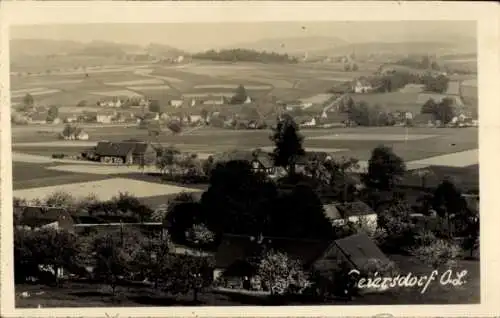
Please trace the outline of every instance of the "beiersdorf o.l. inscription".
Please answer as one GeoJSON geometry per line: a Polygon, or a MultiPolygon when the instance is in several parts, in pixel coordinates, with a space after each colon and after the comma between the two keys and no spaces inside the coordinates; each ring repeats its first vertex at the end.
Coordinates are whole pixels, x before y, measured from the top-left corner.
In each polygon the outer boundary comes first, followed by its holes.
{"type": "MultiPolygon", "coordinates": [[[[445,271],[434,270],[428,275],[418,275],[411,273],[404,275],[399,274],[395,276],[382,276],[377,272],[374,273],[372,277],[360,277],[354,285],[360,289],[379,289],[386,290],[392,288],[421,288],[421,294],[424,294],[432,283],[437,283],[443,286],[450,286],[457,287],[462,286],[467,283],[466,277],[468,272],[466,271],[468,270],[456,271],[449,269],[445,271]]],[[[349,272],[349,275],[355,275],[357,276],[361,274],[358,270],[354,269],[349,272]]]]}

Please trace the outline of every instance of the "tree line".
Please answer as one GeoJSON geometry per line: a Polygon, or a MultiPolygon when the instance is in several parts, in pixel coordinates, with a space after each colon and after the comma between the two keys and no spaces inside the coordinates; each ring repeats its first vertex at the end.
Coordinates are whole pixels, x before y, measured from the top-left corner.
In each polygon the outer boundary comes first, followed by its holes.
{"type": "Polygon", "coordinates": [[[216,61],[235,62],[249,62],[272,63],[296,63],[297,59],[286,54],[280,54],[275,52],[255,51],[257,50],[245,49],[238,48],[236,49],[210,50],[201,53],[197,53],[192,56],[195,59],[199,59],[216,61]]]}

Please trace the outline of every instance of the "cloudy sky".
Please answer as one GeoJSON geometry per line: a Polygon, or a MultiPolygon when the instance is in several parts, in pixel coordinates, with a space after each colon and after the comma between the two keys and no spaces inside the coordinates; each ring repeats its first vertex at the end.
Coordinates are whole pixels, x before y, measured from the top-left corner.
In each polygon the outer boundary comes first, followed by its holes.
{"type": "Polygon", "coordinates": [[[152,42],[166,44],[186,50],[200,50],[216,47],[223,47],[241,43],[251,42],[267,38],[276,38],[322,36],[337,37],[350,42],[389,42],[412,41],[460,41],[466,38],[476,38],[475,22],[439,21],[429,21],[353,22],[337,22],[292,22],[226,23],[132,24],[95,24],[16,26],[11,28],[11,38],[27,38],[90,41],[95,40],[111,41],[144,45],[152,42]]]}

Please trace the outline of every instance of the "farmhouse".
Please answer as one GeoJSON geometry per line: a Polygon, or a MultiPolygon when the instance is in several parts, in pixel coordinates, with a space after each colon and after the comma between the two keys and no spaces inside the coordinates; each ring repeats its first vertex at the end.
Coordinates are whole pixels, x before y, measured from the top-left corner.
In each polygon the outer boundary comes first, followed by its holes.
{"type": "Polygon", "coordinates": [[[69,231],[73,231],[74,227],[74,222],[70,214],[66,209],[62,208],[51,207],[43,206],[27,206],[22,208],[22,212],[21,225],[33,229],[51,227],[49,228],[61,229],[69,231]]]}
{"type": "Polygon", "coordinates": [[[325,212],[327,216],[331,221],[333,225],[337,226],[346,224],[347,222],[358,223],[362,224],[367,231],[375,231],[377,227],[377,216],[376,212],[372,209],[365,203],[361,201],[357,200],[357,201],[341,203],[337,202],[332,203],[324,205],[325,212]]]}
{"type": "Polygon", "coordinates": [[[177,108],[182,106],[184,102],[182,99],[174,99],[169,101],[169,105],[174,107],[177,108]]]}
{"type": "Polygon", "coordinates": [[[47,122],[47,118],[48,114],[46,113],[32,113],[28,119],[29,123],[34,124],[46,124],[47,122]]]}
{"type": "Polygon", "coordinates": [[[202,104],[205,105],[222,105],[226,103],[225,99],[222,95],[221,97],[208,97],[203,99],[202,104]]]}
{"type": "Polygon", "coordinates": [[[116,114],[116,112],[114,111],[103,111],[97,113],[96,120],[99,123],[111,123],[113,118],[116,114]]]}
{"type": "Polygon", "coordinates": [[[360,270],[373,261],[388,265],[390,261],[370,238],[364,232],[331,242],[312,240],[304,240],[289,238],[266,237],[262,236],[257,237],[242,235],[231,235],[227,234],[223,236],[215,254],[215,260],[214,279],[222,281],[229,287],[239,289],[245,288],[250,289],[259,289],[264,286],[251,286],[245,286],[245,281],[251,282],[257,273],[257,269],[252,261],[252,257],[270,249],[285,253],[293,259],[299,260],[304,269],[332,270],[338,267],[340,262],[345,262],[350,268],[360,270]]]}
{"type": "Polygon", "coordinates": [[[153,163],[156,159],[157,153],[151,144],[145,142],[133,141],[114,142],[106,141],[102,141],[97,144],[95,151],[95,154],[100,161],[104,163],[129,164],[140,164],[143,162],[153,163]]]}

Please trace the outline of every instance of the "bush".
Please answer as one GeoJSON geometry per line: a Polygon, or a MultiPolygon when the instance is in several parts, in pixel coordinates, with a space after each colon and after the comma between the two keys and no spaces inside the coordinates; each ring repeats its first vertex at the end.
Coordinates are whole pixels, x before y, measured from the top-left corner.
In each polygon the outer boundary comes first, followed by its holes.
{"type": "Polygon", "coordinates": [[[438,269],[440,267],[444,265],[451,266],[455,265],[456,260],[459,256],[461,252],[460,246],[453,242],[441,239],[438,239],[429,244],[420,246],[410,249],[410,253],[424,263],[428,265],[434,269],[438,269]]]}
{"type": "Polygon", "coordinates": [[[65,156],[65,154],[59,153],[54,153],[53,155],[52,153],[52,158],[57,159],[63,159],[65,156]]]}

